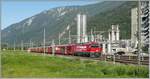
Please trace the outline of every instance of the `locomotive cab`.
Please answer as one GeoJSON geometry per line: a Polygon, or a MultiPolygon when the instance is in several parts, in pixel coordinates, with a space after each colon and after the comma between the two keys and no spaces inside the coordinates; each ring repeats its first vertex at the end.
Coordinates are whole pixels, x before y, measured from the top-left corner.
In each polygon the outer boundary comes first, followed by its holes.
{"type": "Polygon", "coordinates": [[[91,44],[90,47],[90,57],[99,57],[101,54],[102,48],[102,44],[95,43],[97,44],[91,44]]]}
{"type": "Polygon", "coordinates": [[[102,49],[102,44],[99,44],[95,42],[87,42],[89,43],[80,44],[76,45],[75,48],[75,54],[80,56],[84,56],[95,57],[99,57],[101,55],[102,49]]]}

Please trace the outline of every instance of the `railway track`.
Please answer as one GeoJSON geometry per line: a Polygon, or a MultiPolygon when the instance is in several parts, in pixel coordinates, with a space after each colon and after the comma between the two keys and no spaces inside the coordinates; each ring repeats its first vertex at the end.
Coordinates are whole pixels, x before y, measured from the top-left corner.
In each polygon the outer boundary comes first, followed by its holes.
{"type": "MultiPolygon", "coordinates": [[[[68,56],[64,55],[57,55],[59,54],[55,55],[55,56],[69,58],[70,59],[85,60],[90,60],[101,61],[105,61],[114,62],[114,61],[119,63],[128,64],[132,64],[137,65],[138,63],[138,57],[136,56],[129,56],[125,55],[121,56],[115,56],[115,57],[112,55],[102,55],[98,58],[84,57],[79,56],[67,55],[68,56]]],[[[149,57],[147,56],[143,56],[145,57],[141,57],[141,62],[140,60],[141,65],[149,65],[149,57]]],[[[49,56],[51,56],[51,54],[46,54],[49,56]]]]}
{"type": "MultiPolygon", "coordinates": [[[[138,58],[138,56],[121,56],[120,58],[116,58],[115,61],[116,62],[118,62],[126,64],[136,64],[137,65],[139,61],[138,58]]],[[[147,56],[145,57],[141,57],[140,60],[141,65],[149,65],[149,57],[147,56]]]]}
{"type": "MultiPolygon", "coordinates": [[[[97,58],[85,57],[73,56],[69,55],[71,56],[60,55],[56,55],[59,56],[69,58],[80,60],[92,60],[101,61],[105,61],[114,62],[114,61],[119,63],[128,64],[132,64],[137,65],[138,63],[138,57],[136,56],[126,56],[128,55],[124,56],[115,56],[115,57],[112,55],[102,55],[101,57],[97,58]]],[[[142,58],[141,56],[141,62],[140,60],[141,65],[149,65],[149,57],[147,56],[146,56],[142,58]]]]}
{"type": "MultiPolygon", "coordinates": [[[[113,61],[126,64],[133,64],[137,65],[138,63],[138,56],[126,56],[128,55],[122,56],[117,56],[109,55],[109,58],[108,55],[104,56],[101,57],[104,57],[100,59],[103,59],[101,60],[106,59],[106,61],[113,61]]],[[[140,61],[141,65],[149,65],[149,57],[147,56],[139,58],[142,59],[140,61]]]]}

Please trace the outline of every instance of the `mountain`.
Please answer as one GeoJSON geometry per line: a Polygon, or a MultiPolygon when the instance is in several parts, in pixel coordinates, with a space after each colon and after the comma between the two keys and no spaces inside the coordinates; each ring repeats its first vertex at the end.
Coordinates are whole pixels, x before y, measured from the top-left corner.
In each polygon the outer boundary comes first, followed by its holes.
{"type": "Polygon", "coordinates": [[[98,30],[108,30],[109,27],[110,29],[111,24],[118,24],[120,25],[122,38],[129,38],[130,34],[130,14],[131,8],[135,7],[137,3],[132,1],[129,2],[125,1],[105,1],[99,3],[86,5],[82,6],[69,6],[59,7],[44,11],[38,14],[23,20],[23,21],[13,24],[2,30],[2,43],[4,43],[6,42],[10,44],[13,44],[14,40],[19,44],[21,43],[21,39],[22,40],[27,43],[28,42],[31,40],[35,42],[36,44],[42,42],[43,38],[43,30],[45,27],[46,35],[46,41],[50,41],[53,39],[58,39],[58,34],[63,32],[69,24],[71,27],[71,34],[76,34],[76,16],[78,13],[82,13],[87,14],[88,28],[88,32],[91,28],[95,28],[94,27],[98,30]],[[128,35],[129,36],[124,36],[124,35],[128,35]]]}
{"type": "Polygon", "coordinates": [[[130,1],[128,2],[127,2],[119,6],[118,7],[108,11],[99,13],[99,14],[94,15],[96,16],[91,17],[89,21],[88,22],[88,26],[89,26],[88,28],[89,32],[91,28],[92,29],[94,25],[94,29],[95,27],[97,31],[99,30],[106,31],[107,33],[108,29],[110,29],[112,24],[119,24],[121,32],[120,30],[121,37],[120,35],[121,39],[130,39],[131,35],[131,9],[136,7],[138,3],[136,2],[130,1]]]}

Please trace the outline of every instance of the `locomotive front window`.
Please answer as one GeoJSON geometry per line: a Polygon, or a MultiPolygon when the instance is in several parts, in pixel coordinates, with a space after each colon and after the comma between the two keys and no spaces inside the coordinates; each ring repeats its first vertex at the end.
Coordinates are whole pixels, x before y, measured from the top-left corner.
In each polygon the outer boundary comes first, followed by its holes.
{"type": "Polygon", "coordinates": [[[96,48],[100,47],[97,45],[91,45],[91,47],[96,48]]]}
{"type": "Polygon", "coordinates": [[[90,46],[94,48],[98,48],[100,46],[90,46]]]}
{"type": "Polygon", "coordinates": [[[102,47],[102,44],[97,45],[99,44],[95,44],[90,46],[94,48],[102,47]]]}

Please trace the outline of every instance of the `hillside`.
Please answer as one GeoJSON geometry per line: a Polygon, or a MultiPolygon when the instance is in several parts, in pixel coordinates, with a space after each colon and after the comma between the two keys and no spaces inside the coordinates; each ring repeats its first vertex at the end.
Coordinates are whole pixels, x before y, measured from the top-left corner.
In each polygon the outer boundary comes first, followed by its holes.
{"type": "Polygon", "coordinates": [[[44,11],[38,14],[28,18],[20,22],[13,24],[6,28],[2,31],[2,41],[3,43],[7,42],[7,43],[11,44],[16,40],[19,45],[21,42],[21,40],[24,40],[24,42],[28,42],[31,40],[35,42],[33,43],[38,43],[42,42],[43,36],[43,32],[44,26],[46,29],[46,41],[49,41],[53,39],[58,39],[58,34],[63,32],[63,31],[67,26],[69,23],[71,26],[72,31],[71,34],[76,34],[76,14],[79,13],[84,13],[88,15],[88,29],[96,27],[97,30],[106,30],[111,27],[109,26],[112,24],[120,24],[122,38],[129,38],[130,36],[130,10],[131,8],[136,6],[136,2],[114,1],[107,1],[99,3],[82,6],[67,6],[54,8],[46,11],[44,11]],[[103,28],[105,29],[100,29],[103,28]]]}
{"type": "Polygon", "coordinates": [[[121,32],[120,30],[121,35],[121,39],[130,39],[131,35],[130,37],[131,33],[131,10],[132,8],[137,6],[136,2],[130,2],[132,1],[128,2],[127,2],[119,6],[117,7],[119,8],[115,8],[109,11],[100,13],[90,18],[90,20],[88,22],[88,30],[90,31],[91,28],[93,28],[93,25],[95,27],[97,31],[99,30],[106,31],[107,33],[108,29],[110,29],[112,24],[119,24],[120,28],[121,32]]]}

